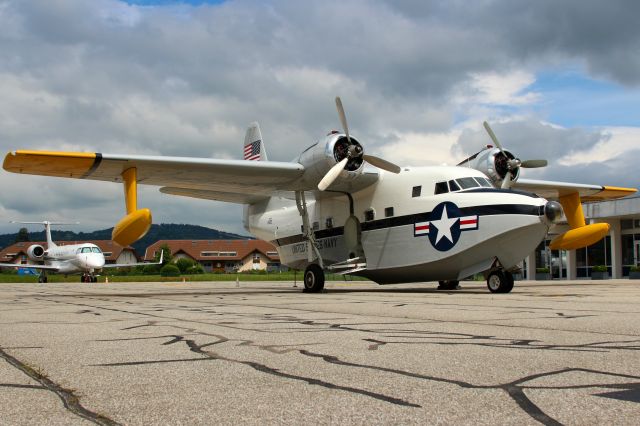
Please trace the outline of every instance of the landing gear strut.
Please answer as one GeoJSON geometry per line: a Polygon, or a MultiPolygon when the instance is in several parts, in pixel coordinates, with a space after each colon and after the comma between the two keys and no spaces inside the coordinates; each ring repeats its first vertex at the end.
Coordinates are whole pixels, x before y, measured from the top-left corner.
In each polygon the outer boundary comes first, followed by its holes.
{"type": "Polygon", "coordinates": [[[97,282],[97,276],[94,276],[90,274],[83,274],[80,281],[83,283],[93,283],[97,282]]]}
{"type": "Polygon", "coordinates": [[[439,281],[439,286],[436,288],[439,290],[456,290],[460,288],[459,285],[459,281],[457,280],[442,280],[444,281],[439,281]]]}
{"type": "Polygon", "coordinates": [[[39,273],[38,282],[39,283],[47,283],[48,281],[47,276],[46,276],[43,271],[40,275],[39,273]]]}
{"type": "Polygon", "coordinates": [[[495,293],[509,293],[513,288],[514,284],[514,280],[513,275],[509,272],[501,269],[497,269],[490,273],[487,279],[487,286],[490,292],[495,293]]]}
{"type": "Polygon", "coordinates": [[[320,292],[324,288],[325,278],[324,272],[320,266],[316,264],[309,264],[305,270],[304,275],[304,282],[305,292],[320,292]]]}

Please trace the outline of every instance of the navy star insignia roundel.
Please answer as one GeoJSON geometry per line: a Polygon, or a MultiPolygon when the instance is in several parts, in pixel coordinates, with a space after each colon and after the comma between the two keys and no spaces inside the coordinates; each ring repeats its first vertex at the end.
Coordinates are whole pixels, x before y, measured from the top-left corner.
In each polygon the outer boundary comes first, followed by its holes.
{"type": "Polygon", "coordinates": [[[414,236],[428,236],[431,244],[434,248],[440,251],[447,251],[453,248],[459,240],[462,231],[478,229],[478,215],[467,216],[463,216],[457,206],[451,202],[444,202],[437,205],[431,213],[429,221],[423,222],[418,222],[414,224],[414,236]]]}

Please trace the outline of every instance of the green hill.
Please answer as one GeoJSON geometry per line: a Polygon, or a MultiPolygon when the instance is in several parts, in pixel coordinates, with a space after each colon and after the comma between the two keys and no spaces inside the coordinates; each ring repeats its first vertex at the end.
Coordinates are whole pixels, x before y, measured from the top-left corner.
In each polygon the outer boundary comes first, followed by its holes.
{"type": "MultiPolygon", "coordinates": [[[[252,239],[249,237],[217,230],[201,226],[184,224],[153,224],[147,234],[141,239],[132,245],[138,254],[142,256],[147,247],[157,241],[163,239],[191,239],[195,240],[206,239],[252,239]]],[[[52,230],[52,240],[54,241],[110,240],[113,228],[109,228],[90,232],[78,232],[59,230],[52,230]]],[[[4,248],[14,243],[17,235],[17,233],[0,235],[0,247],[4,248]]],[[[45,241],[45,234],[44,230],[37,232],[30,232],[28,235],[30,241],[45,241]]]]}

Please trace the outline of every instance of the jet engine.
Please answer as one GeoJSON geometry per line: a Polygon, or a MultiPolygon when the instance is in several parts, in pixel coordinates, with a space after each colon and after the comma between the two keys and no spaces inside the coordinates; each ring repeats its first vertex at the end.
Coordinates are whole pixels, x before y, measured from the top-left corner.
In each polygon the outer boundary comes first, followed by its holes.
{"type": "Polygon", "coordinates": [[[35,244],[30,246],[27,250],[27,256],[32,260],[40,260],[44,257],[45,251],[44,247],[40,245],[35,245],[35,244]]]}

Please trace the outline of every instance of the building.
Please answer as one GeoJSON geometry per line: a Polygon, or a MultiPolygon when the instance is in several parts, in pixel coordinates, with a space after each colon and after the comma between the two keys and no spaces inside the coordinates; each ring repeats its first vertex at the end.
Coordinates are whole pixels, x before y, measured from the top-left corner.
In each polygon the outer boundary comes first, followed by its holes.
{"type": "MultiPolygon", "coordinates": [[[[138,262],[138,255],[132,247],[123,247],[110,240],[96,240],[94,241],[60,241],[55,243],[59,246],[86,243],[92,243],[98,246],[102,251],[104,255],[106,263],[111,263],[126,264],[138,262]]],[[[36,242],[30,241],[28,242],[18,242],[0,250],[0,263],[28,264],[29,260],[27,254],[27,249],[32,245],[48,246],[46,242],[36,242]]]]}
{"type": "Polygon", "coordinates": [[[276,271],[281,270],[280,259],[275,247],[267,242],[259,240],[160,240],[147,248],[144,259],[151,262],[162,245],[166,244],[169,248],[174,259],[185,258],[191,259],[201,264],[206,272],[227,272],[259,270],[276,271]]]}
{"type": "MultiPolygon", "coordinates": [[[[561,279],[587,279],[591,277],[593,267],[601,265],[607,267],[609,278],[620,278],[629,277],[630,267],[640,265],[640,196],[615,200],[582,204],[587,223],[610,223],[609,235],[600,241],[586,248],[568,251],[549,250],[548,246],[550,241],[556,235],[551,235],[549,239],[541,244],[524,262],[524,279],[535,279],[536,268],[547,268],[552,278],[561,279]]],[[[561,227],[554,232],[559,234],[567,229],[561,227]]]]}

